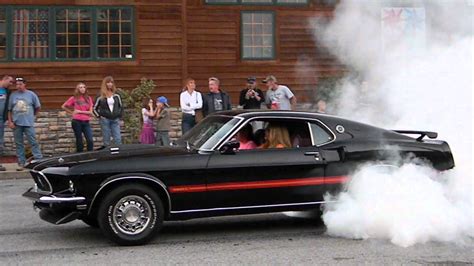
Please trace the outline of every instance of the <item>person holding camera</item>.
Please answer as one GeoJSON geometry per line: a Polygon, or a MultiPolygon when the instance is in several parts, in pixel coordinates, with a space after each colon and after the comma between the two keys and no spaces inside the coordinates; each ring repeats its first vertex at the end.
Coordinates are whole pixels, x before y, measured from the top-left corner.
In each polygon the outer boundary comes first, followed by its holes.
{"type": "Polygon", "coordinates": [[[243,106],[243,109],[260,109],[261,107],[261,103],[263,103],[265,99],[265,98],[262,91],[256,87],[256,77],[251,76],[247,78],[247,87],[240,92],[240,96],[239,105],[243,106]]]}

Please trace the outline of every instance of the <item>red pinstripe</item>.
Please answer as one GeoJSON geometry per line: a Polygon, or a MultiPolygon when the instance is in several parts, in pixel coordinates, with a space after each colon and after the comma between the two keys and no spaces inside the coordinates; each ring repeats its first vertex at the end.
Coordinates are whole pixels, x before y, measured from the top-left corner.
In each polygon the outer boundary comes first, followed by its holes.
{"type": "Polygon", "coordinates": [[[262,181],[240,182],[217,183],[205,185],[206,184],[193,185],[173,186],[169,188],[170,193],[187,193],[200,192],[211,191],[234,190],[258,189],[267,188],[291,187],[300,186],[306,186],[315,185],[334,184],[343,183],[347,181],[347,176],[333,176],[329,177],[313,177],[294,179],[286,179],[276,180],[262,181]]]}

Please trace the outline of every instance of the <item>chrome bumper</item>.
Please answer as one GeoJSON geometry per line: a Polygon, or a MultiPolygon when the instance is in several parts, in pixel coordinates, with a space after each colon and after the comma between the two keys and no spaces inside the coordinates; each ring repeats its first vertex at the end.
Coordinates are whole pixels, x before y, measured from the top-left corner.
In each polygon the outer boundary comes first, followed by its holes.
{"type": "Polygon", "coordinates": [[[47,192],[40,191],[36,192],[35,192],[33,187],[28,190],[21,196],[23,196],[35,202],[49,204],[54,203],[52,204],[63,203],[80,203],[84,201],[85,201],[85,197],[81,197],[71,196],[72,197],[64,196],[58,196],[52,195],[47,192]]]}

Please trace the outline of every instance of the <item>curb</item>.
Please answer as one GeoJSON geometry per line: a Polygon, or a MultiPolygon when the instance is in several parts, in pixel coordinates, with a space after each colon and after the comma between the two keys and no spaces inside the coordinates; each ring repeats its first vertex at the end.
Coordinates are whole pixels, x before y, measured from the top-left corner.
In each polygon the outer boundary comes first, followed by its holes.
{"type": "Polygon", "coordinates": [[[23,179],[31,179],[31,175],[30,175],[29,171],[23,171],[13,172],[7,171],[5,172],[0,172],[0,180],[4,180],[23,179]]]}

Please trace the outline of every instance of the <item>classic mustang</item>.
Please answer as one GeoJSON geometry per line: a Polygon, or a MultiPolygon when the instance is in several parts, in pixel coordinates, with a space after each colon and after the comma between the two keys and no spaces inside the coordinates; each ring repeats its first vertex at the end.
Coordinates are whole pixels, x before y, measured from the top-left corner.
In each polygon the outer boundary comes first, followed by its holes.
{"type": "Polygon", "coordinates": [[[324,201],[323,195],[327,192],[340,190],[350,174],[360,165],[370,163],[374,165],[396,167],[407,157],[415,157],[439,170],[454,168],[454,161],[448,143],[438,140],[427,140],[438,137],[435,132],[387,130],[329,115],[305,112],[258,110],[239,110],[222,112],[209,116],[182,137],[172,147],[157,147],[149,145],[122,145],[96,151],[73,154],[33,161],[28,166],[36,184],[22,195],[34,201],[34,206],[40,209],[39,217],[51,223],[60,224],[79,219],[92,226],[98,226],[108,238],[122,245],[138,245],[149,241],[160,229],[165,220],[178,220],[213,216],[317,209],[324,201]],[[269,141],[270,134],[264,130],[274,126],[284,130],[280,138],[286,138],[287,145],[281,148],[259,148],[240,150],[235,135],[243,129],[251,127],[251,133],[262,136],[263,141],[269,141]]]}

